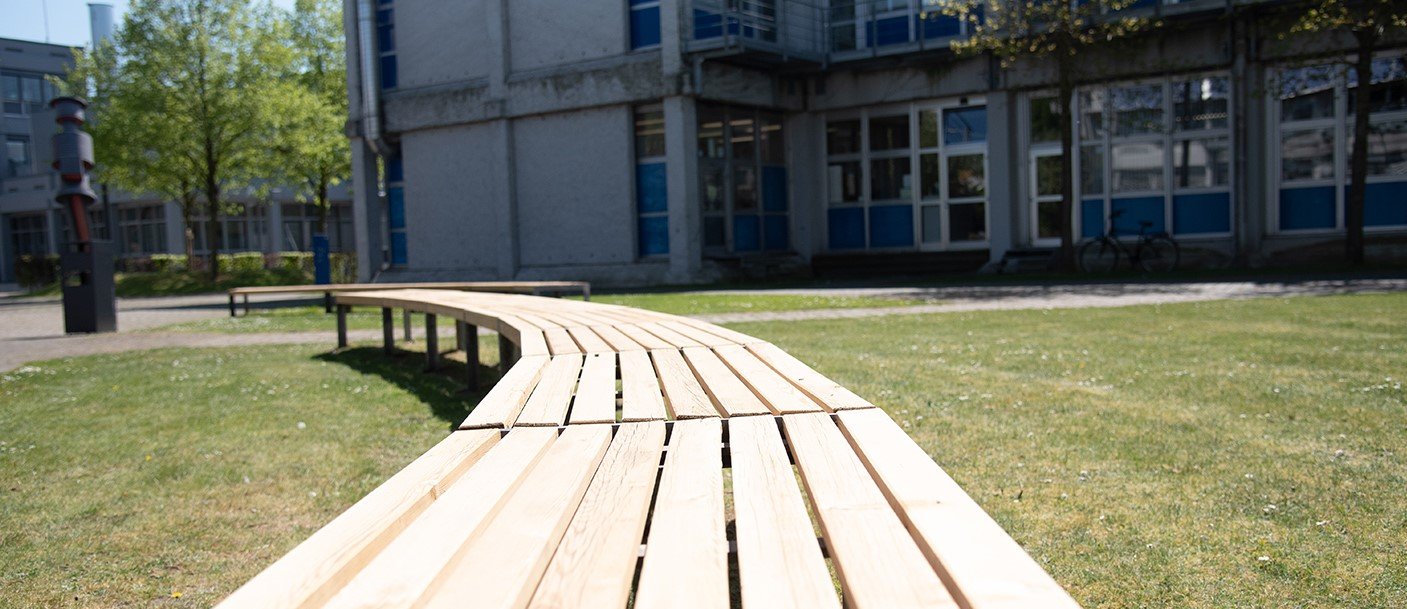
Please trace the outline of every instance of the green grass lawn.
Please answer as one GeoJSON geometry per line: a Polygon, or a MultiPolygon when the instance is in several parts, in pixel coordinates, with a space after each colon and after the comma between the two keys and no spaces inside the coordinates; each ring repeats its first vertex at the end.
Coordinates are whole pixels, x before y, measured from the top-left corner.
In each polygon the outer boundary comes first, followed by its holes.
{"type": "MultiPolygon", "coordinates": [[[[768,338],[887,410],[1086,607],[1275,607],[1370,608],[1407,606],[1407,463],[1407,397],[1400,377],[1407,368],[1407,294],[1239,301],[1087,310],[1015,311],[736,325],[739,330],[768,338]]],[[[318,347],[248,347],[236,350],[166,351],[47,362],[0,380],[0,606],[211,605],[440,438],[467,410],[451,374],[424,375],[415,356],[386,359],[373,347],[330,356],[318,347]]]]}
{"type": "MultiPolygon", "coordinates": [[[[761,311],[790,311],[794,310],[909,306],[931,301],[895,298],[814,296],[782,294],[722,294],[683,292],[662,292],[657,293],[604,294],[593,296],[593,302],[623,305],[677,314],[704,314],[761,311]]],[[[222,317],[177,324],[153,329],[160,331],[242,333],[273,332],[329,331],[335,329],[335,317],[327,314],[321,305],[268,308],[259,308],[256,303],[249,313],[237,318],[222,317]]],[[[353,309],[348,319],[348,328],[354,330],[372,330],[381,328],[380,310],[368,308],[353,309]]],[[[440,320],[444,328],[452,328],[452,321],[440,320]]],[[[400,313],[395,318],[400,324],[400,313]]]]}

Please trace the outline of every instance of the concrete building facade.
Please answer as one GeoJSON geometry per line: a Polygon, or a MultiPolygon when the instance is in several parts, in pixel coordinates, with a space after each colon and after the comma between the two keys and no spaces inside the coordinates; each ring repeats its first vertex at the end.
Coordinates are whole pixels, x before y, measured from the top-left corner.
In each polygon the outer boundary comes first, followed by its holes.
{"type": "MultiPolygon", "coordinates": [[[[50,140],[57,127],[47,102],[57,94],[45,77],[63,75],[72,64],[74,49],[64,46],[0,38],[0,138],[5,146],[0,151],[0,284],[17,281],[16,262],[24,255],[57,255],[71,239],[68,215],[54,200],[58,177],[50,167],[52,156],[50,140]]],[[[113,240],[121,257],[129,263],[157,254],[184,254],[186,227],[179,204],[148,194],[134,194],[98,186],[101,199],[89,213],[95,238],[113,240]]],[[[311,251],[311,236],[317,229],[320,216],[314,206],[303,204],[289,188],[274,188],[268,196],[256,198],[247,193],[230,193],[232,212],[222,219],[222,252],[261,251],[311,251]]],[[[349,251],[355,248],[349,189],[344,184],[332,190],[328,234],[332,251],[349,251]]],[[[206,255],[204,216],[195,216],[191,225],[197,255],[206,255]]]]}
{"type": "MultiPolygon", "coordinates": [[[[1273,19],[1283,2],[1142,1],[1129,10],[1161,19],[1164,27],[1082,61],[1073,117],[1058,116],[1052,67],[1035,60],[1004,69],[993,57],[955,58],[948,45],[965,34],[964,25],[905,0],[634,0],[578,3],[549,0],[468,0],[448,4],[385,0],[345,0],[355,182],[353,215],[365,274],[401,278],[578,278],[620,284],[695,282],[782,269],[974,269],[1001,261],[1009,251],[1054,246],[1059,222],[1059,120],[1076,123],[1076,237],[1099,235],[1111,211],[1122,210],[1121,228],[1135,233],[1141,220],[1178,238],[1190,263],[1253,265],[1308,258],[1341,249],[1354,80],[1343,62],[1353,52],[1349,36],[1325,35],[1281,40],[1273,19]]],[[[1393,248],[1407,233],[1407,37],[1392,31],[1375,60],[1366,226],[1374,252],[1393,248]]]]}

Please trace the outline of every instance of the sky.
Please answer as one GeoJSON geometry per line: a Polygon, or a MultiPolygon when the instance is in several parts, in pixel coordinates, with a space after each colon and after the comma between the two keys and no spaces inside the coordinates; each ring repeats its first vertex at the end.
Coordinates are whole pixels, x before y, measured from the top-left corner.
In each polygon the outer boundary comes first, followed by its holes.
{"type": "MultiPolygon", "coordinates": [[[[83,46],[90,43],[90,33],[87,6],[90,0],[0,0],[0,37],[33,41],[76,46],[83,46]],[[46,8],[48,25],[46,34],[45,18],[46,8]]],[[[128,0],[95,0],[95,3],[109,4],[114,7],[115,23],[119,24],[128,7],[128,0]]],[[[290,9],[294,0],[274,0],[274,4],[290,9]]]]}

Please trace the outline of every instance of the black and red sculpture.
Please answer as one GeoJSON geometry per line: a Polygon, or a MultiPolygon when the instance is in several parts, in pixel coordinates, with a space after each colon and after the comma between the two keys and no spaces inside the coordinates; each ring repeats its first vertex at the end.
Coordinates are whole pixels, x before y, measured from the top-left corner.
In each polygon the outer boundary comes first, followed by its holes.
{"type": "Polygon", "coordinates": [[[86,102],[75,97],[59,97],[51,101],[60,130],[52,139],[54,154],[53,168],[59,173],[60,179],[56,200],[67,207],[75,241],[67,245],[60,258],[61,263],[65,332],[70,333],[116,332],[114,266],[114,252],[111,242],[94,240],[89,226],[87,209],[97,200],[88,176],[94,165],[92,136],[80,129],[85,121],[86,102]]]}

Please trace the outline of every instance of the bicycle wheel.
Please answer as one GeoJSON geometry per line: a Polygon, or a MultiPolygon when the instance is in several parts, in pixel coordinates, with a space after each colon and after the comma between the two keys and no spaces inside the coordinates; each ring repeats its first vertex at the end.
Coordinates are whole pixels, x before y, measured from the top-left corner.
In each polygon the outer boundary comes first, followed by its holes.
{"type": "Polygon", "coordinates": [[[1120,255],[1118,246],[1110,240],[1101,238],[1089,241],[1082,245],[1078,253],[1078,263],[1083,271],[1093,273],[1107,273],[1113,271],[1118,265],[1120,255]]]}
{"type": "Polygon", "coordinates": [[[1173,270],[1177,267],[1180,257],[1179,247],[1175,241],[1165,236],[1156,236],[1148,239],[1140,244],[1137,251],[1138,260],[1141,268],[1146,272],[1155,273],[1168,272],[1173,270]]]}

